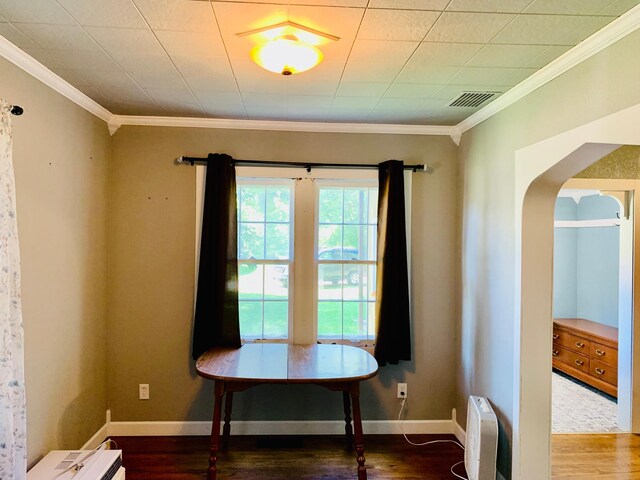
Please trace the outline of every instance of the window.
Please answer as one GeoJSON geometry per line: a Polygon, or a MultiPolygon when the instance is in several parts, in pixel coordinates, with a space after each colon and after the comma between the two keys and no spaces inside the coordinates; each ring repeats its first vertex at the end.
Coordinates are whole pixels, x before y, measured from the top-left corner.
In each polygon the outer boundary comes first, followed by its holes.
{"type": "Polygon", "coordinates": [[[239,312],[241,336],[245,339],[286,339],[289,335],[289,301],[288,274],[292,259],[292,181],[258,180],[238,179],[237,195],[238,227],[239,312]]]}
{"type": "Polygon", "coordinates": [[[375,335],[376,250],[377,244],[377,187],[371,184],[343,186],[339,183],[318,183],[316,197],[316,224],[317,312],[317,334],[319,339],[338,339],[361,340],[373,339],[375,335]]]}
{"type": "Polygon", "coordinates": [[[295,341],[301,343],[320,341],[359,341],[372,339],[375,334],[375,310],[377,210],[377,187],[376,172],[356,172],[360,179],[342,180],[315,178],[283,179],[292,176],[291,170],[240,168],[237,175],[239,299],[241,337],[246,341],[295,341]]]}

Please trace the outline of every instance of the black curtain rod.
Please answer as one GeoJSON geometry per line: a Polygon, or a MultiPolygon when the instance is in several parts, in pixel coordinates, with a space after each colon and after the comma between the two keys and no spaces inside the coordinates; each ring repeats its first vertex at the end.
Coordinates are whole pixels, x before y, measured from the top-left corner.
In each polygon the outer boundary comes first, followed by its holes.
{"type": "MultiPolygon", "coordinates": [[[[234,165],[274,167],[285,167],[304,168],[309,172],[314,168],[358,169],[378,169],[379,164],[355,164],[333,163],[311,163],[279,161],[245,160],[233,159],[234,165]]],[[[177,158],[177,163],[187,163],[192,166],[195,164],[207,164],[208,158],[191,157],[187,156],[182,156],[177,158]]],[[[432,173],[432,168],[423,164],[416,164],[412,165],[404,165],[404,170],[412,170],[413,172],[422,171],[428,173],[432,173]]]]}
{"type": "Polygon", "coordinates": [[[17,105],[11,105],[9,106],[10,110],[10,113],[14,115],[19,116],[23,114],[24,113],[24,109],[21,107],[17,105]]]}

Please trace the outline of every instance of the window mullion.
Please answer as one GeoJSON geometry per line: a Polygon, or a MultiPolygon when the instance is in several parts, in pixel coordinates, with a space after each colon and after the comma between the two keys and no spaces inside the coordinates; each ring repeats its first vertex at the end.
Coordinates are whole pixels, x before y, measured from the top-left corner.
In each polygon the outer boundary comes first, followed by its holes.
{"type": "Polygon", "coordinates": [[[293,302],[293,322],[292,343],[299,344],[311,344],[316,342],[315,299],[315,274],[309,272],[315,272],[314,256],[315,232],[314,224],[315,212],[314,198],[315,194],[314,182],[306,177],[295,181],[294,241],[293,302]]]}

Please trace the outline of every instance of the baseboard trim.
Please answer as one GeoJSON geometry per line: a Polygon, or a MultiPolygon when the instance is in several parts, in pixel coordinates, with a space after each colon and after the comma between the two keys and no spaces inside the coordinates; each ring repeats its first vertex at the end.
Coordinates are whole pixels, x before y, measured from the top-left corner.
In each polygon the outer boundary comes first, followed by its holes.
{"type": "MultiPolygon", "coordinates": [[[[343,434],[345,426],[344,421],[231,421],[232,435],[336,435],[343,434]]],[[[111,422],[108,429],[109,436],[174,436],[197,435],[210,435],[212,423],[208,421],[174,422],[166,422],[111,422]]],[[[364,434],[452,434],[452,420],[418,420],[416,421],[362,421],[364,434]]]]}
{"type": "Polygon", "coordinates": [[[466,446],[466,433],[464,429],[456,422],[458,421],[454,421],[453,424],[453,433],[456,437],[459,442],[464,446],[466,446]]]}
{"type": "Polygon", "coordinates": [[[109,435],[109,423],[105,423],[81,448],[81,450],[92,450],[98,447],[109,435]]]}

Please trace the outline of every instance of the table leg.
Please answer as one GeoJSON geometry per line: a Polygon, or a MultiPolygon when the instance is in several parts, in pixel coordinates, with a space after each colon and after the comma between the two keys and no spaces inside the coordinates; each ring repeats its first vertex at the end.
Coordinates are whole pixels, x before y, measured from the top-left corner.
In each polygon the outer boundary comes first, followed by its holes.
{"type": "Polygon", "coordinates": [[[351,408],[350,401],[349,392],[343,390],[343,402],[345,417],[345,429],[347,444],[347,449],[350,450],[353,448],[353,436],[351,412],[351,408]]]}
{"type": "Polygon", "coordinates": [[[230,425],[232,409],[233,397],[233,392],[227,391],[225,397],[225,411],[223,433],[222,446],[223,450],[227,450],[229,442],[230,436],[230,425]]]}
{"type": "Polygon", "coordinates": [[[358,467],[358,480],[367,480],[367,474],[365,465],[364,446],[364,439],[362,427],[360,407],[359,398],[360,394],[359,387],[359,382],[354,382],[350,384],[349,391],[351,397],[353,412],[353,416],[355,435],[355,444],[358,467]]]}
{"type": "Polygon", "coordinates": [[[209,464],[207,474],[207,480],[216,480],[217,466],[217,454],[219,446],[221,413],[222,405],[222,398],[224,394],[225,386],[225,382],[216,380],[214,390],[214,398],[215,396],[213,420],[210,443],[210,451],[209,464]]]}

